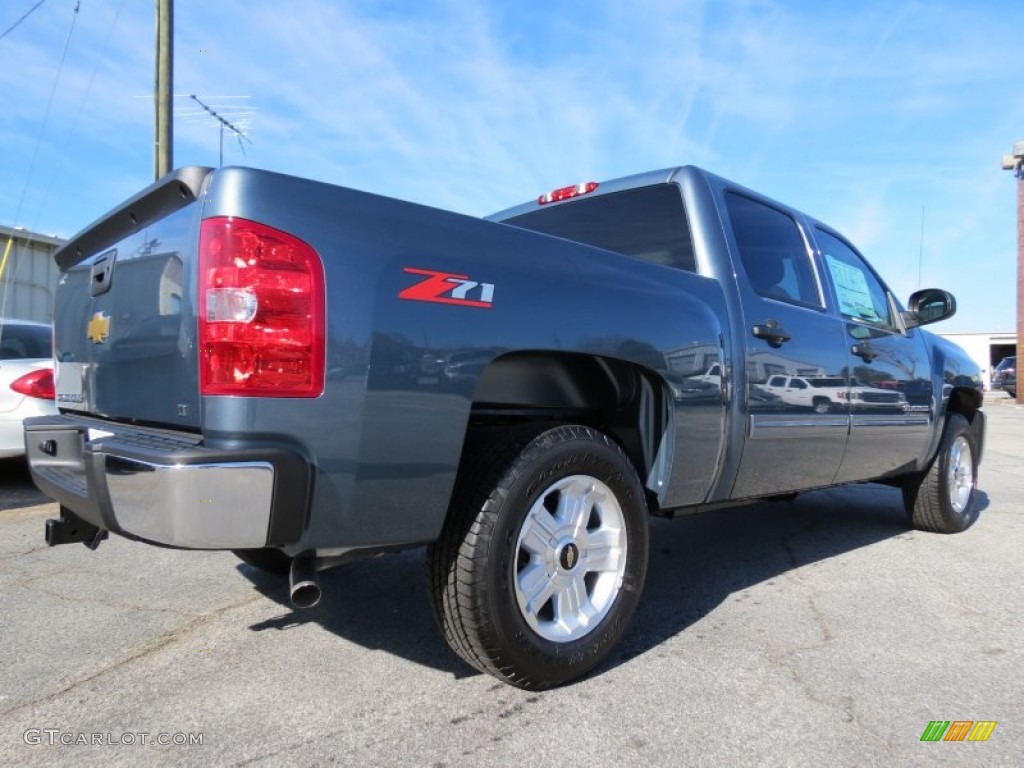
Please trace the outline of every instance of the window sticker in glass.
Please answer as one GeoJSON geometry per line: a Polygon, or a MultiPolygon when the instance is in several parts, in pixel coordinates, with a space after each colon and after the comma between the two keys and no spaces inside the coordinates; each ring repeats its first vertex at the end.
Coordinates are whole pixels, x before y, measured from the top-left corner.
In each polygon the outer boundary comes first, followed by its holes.
{"type": "Polygon", "coordinates": [[[887,290],[860,256],[846,243],[827,232],[818,229],[816,235],[826,265],[835,287],[841,313],[847,317],[890,328],[894,327],[893,318],[887,290]]]}
{"type": "Polygon", "coordinates": [[[846,315],[863,319],[873,322],[881,322],[882,318],[877,313],[872,303],[870,289],[863,273],[858,269],[840,261],[830,254],[826,254],[826,261],[838,294],[841,312],[846,315]]]}

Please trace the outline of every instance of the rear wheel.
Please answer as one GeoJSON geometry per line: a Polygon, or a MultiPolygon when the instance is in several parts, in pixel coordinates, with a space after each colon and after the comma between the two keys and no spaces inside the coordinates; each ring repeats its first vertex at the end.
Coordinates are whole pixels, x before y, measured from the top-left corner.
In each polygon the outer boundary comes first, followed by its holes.
{"type": "Polygon", "coordinates": [[[908,479],[903,485],[903,495],[906,511],[914,527],[923,530],[945,533],[955,533],[965,530],[978,518],[974,504],[978,467],[977,460],[978,448],[974,434],[966,417],[959,413],[951,413],[945,426],[938,452],[931,465],[925,472],[908,479]]]}
{"type": "Polygon", "coordinates": [[[831,410],[831,400],[823,397],[818,397],[813,400],[813,411],[819,414],[828,414],[831,410]]]}
{"type": "Polygon", "coordinates": [[[231,551],[244,562],[254,567],[267,572],[282,575],[289,574],[292,558],[277,549],[239,549],[231,551]]]}
{"type": "Polygon", "coordinates": [[[527,425],[506,430],[468,446],[442,537],[427,550],[434,612],[450,645],[468,664],[522,688],[540,689],[555,686],[583,675],[605,659],[621,637],[637,605],[646,574],[648,544],[646,499],[634,468],[619,446],[599,431],[580,426],[527,425]]]}

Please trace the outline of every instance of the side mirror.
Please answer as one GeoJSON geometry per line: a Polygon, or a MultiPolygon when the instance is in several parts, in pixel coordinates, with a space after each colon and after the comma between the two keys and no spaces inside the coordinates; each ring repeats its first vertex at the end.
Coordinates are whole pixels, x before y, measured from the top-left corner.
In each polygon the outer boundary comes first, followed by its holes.
{"type": "Polygon", "coordinates": [[[953,295],[942,289],[922,289],[911,294],[908,303],[909,309],[901,313],[906,329],[937,322],[953,316],[956,311],[956,301],[953,295]]]}

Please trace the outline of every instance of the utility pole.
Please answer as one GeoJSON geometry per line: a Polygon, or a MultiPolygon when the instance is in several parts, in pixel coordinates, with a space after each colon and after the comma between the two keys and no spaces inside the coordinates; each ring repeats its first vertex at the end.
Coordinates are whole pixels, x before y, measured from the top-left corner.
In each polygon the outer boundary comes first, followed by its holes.
{"type": "MultiPolygon", "coordinates": [[[[1024,141],[1019,141],[1014,144],[1012,155],[1003,155],[1002,160],[1002,170],[1013,170],[1017,183],[1017,303],[1016,348],[1018,375],[1021,361],[1024,360],[1024,141]]],[[[1024,404],[1024,396],[1018,386],[1016,393],[1016,400],[1018,404],[1024,404]]]]}
{"type": "Polygon", "coordinates": [[[158,179],[171,171],[173,166],[172,103],[173,77],[173,0],[156,0],[156,63],[155,86],[155,126],[154,177],[158,179]]]}

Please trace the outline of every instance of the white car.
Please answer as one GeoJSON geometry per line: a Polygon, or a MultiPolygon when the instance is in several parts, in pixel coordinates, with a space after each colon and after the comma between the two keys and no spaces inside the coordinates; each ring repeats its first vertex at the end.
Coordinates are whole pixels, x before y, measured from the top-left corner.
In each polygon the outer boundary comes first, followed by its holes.
{"type": "Polygon", "coordinates": [[[840,406],[849,388],[845,380],[840,377],[815,377],[810,379],[798,376],[774,375],[762,386],[768,392],[781,398],[783,402],[790,406],[811,408],[818,413],[827,413],[832,409],[840,406]]]}
{"type": "Polygon", "coordinates": [[[876,410],[891,410],[906,411],[908,407],[906,396],[901,392],[881,388],[861,386],[855,382],[848,386],[845,379],[841,377],[804,377],[781,375],[774,375],[762,386],[767,391],[781,398],[783,402],[791,406],[812,408],[816,413],[824,414],[836,410],[844,410],[848,401],[852,409],[865,411],[876,410]]]}
{"type": "Polygon", "coordinates": [[[55,414],[54,390],[51,328],[48,324],[6,319],[0,321],[0,459],[25,455],[22,421],[27,417],[55,414]]]}

